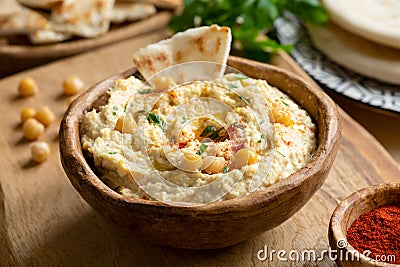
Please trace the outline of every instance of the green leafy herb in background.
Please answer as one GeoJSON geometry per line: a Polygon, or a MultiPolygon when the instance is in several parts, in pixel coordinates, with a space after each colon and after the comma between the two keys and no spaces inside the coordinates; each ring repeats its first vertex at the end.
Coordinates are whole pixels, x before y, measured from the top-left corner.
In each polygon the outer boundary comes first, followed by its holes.
{"type": "Polygon", "coordinates": [[[169,27],[174,31],[182,31],[196,26],[217,24],[221,26],[229,26],[232,31],[233,38],[236,44],[235,47],[241,47],[233,51],[236,54],[262,61],[270,61],[270,54],[282,49],[288,52],[292,49],[291,45],[280,44],[269,36],[274,37],[273,30],[273,25],[276,19],[285,12],[290,12],[298,16],[301,21],[317,24],[322,24],[326,22],[328,17],[326,11],[320,4],[318,0],[184,0],[185,7],[182,13],[171,20],[169,27]]]}

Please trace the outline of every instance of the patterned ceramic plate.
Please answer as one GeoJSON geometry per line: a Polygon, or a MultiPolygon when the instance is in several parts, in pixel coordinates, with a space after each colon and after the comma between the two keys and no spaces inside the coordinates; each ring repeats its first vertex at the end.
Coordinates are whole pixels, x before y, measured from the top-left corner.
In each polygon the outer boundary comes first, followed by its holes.
{"type": "Polygon", "coordinates": [[[363,103],[372,107],[400,114],[400,86],[384,83],[361,75],[351,71],[331,61],[315,48],[312,45],[311,40],[303,26],[294,17],[285,17],[277,20],[276,25],[275,24],[278,40],[283,43],[296,45],[291,54],[291,55],[303,69],[307,72],[317,81],[324,85],[328,88],[353,100],[363,103]]]}

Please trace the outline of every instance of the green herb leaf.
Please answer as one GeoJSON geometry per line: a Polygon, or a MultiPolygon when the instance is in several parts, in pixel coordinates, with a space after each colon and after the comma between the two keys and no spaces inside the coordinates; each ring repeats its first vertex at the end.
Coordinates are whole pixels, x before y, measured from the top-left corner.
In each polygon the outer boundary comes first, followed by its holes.
{"type": "Polygon", "coordinates": [[[239,98],[244,101],[248,103],[249,105],[251,103],[251,99],[250,98],[239,95],[239,98]]]}
{"type": "Polygon", "coordinates": [[[187,122],[187,118],[183,116],[182,119],[181,124],[183,124],[187,122]]]}
{"type": "Polygon", "coordinates": [[[256,142],[259,143],[261,143],[263,138],[265,141],[266,138],[264,134],[262,133],[260,138],[262,138],[256,142]]]}
{"type": "Polygon", "coordinates": [[[233,88],[237,88],[237,86],[235,84],[231,83],[227,83],[228,87],[232,89],[233,88]]]}
{"type": "Polygon", "coordinates": [[[281,153],[281,152],[277,150],[277,151],[281,156],[285,157],[287,156],[281,153]]]}
{"type": "Polygon", "coordinates": [[[224,138],[224,136],[220,136],[219,133],[220,131],[224,129],[222,126],[221,128],[213,132],[209,138],[215,141],[219,141],[220,139],[224,138]]]}
{"type": "Polygon", "coordinates": [[[147,112],[144,110],[140,110],[135,113],[139,113],[142,114],[147,112]]]}
{"type": "Polygon", "coordinates": [[[239,126],[237,122],[235,122],[231,125],[242,130],[244,130],[244,127],[240,125],[239,126]]]}
{"type": "Polygon", "coordinates": [[[152,90],[150,89],[142,89],[144,90],[138,89],[138,92],[141,94],[147,94],[152,92],[152,90]]]}
{"type": "Polygon", "coordinates": [[[207,137],[210,133],[215,131],[216,130],[215,126],[207,126],[200,135],[200,137],[207,137]]]}
{"type": "Polygon", "coordinates": [[[158,115],[153,113],[149,113],[148,116],[148,120],[154,123],[154,124],[159,126],[163,131],[164,133],[166,130],[166,125],[164,121],[164,120],[161,119],[158,115]]]}
{"type": "Polygon", "coordinates": [[[125,114],[126,113],[128,104],[125,104],[124,109],[125,114]]]}
{"type": "Polygon", "coordinates": [[[235,78],[239,80],[242,80],[248,78],[248,77],[240,73],[236,74],[235,73],[235,78]]]}
{"type": "Polygon", "coordinates": [[[280,97],[281,99],[281,101],[284,105],[289,106],[289,104],[284,101],[284,97],[280,97]]]}
{"type": "Polygon", "coordinates": [[[113,151],[112,152],[108,152],[108,154],[113,155],[118,153],[113,151]]]}
{"type": "Polygon", "coordinates": [[[223,166],[222,173],[226,174],[228,171],[228,166],[225,166],[224,168],[223,166]]]}
{"type": "Polygon", "coordinates": [[[118,107],[114,106],[113,107],[113,115],[117,115],[117,112],[116,112],[118,109],[118,107]]]}
{"type": "Polygon", "coordinates": [[[209,146],[205,144],[201,144],[198,151],[196,153],[197,155],[201,155],[205,152],[208,147],[209,146]]]}
{"type": "Polygon", "coordinates": [[[174,31],[181,31],[198,26],[217,24],[223,26],[227,26],[231,28],[234,41],[244,47],[240,50],[232,52],[261,61],[270,61],[270,54],[282,49],[288,52],[292,49],[292,46],[281,44],[272,39],[268,39],[266,35],[274,37],[273,31],[273,27],[275,20],[286,12],[290,12],[296,15],[304,22],[309,22],[317,24],[321,24],[326,22],[328,18],[327,11],[320,4],[318,0],[216,0],[184,0],[184,9],[182,13],[174,17],[170,22],[169,27],[174,31]]]}

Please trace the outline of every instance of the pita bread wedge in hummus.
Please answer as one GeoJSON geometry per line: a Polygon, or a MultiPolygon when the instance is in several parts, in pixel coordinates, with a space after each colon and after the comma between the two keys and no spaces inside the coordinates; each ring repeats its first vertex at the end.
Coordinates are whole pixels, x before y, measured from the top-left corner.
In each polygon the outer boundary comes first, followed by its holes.
{"type": "Polygon", "coordinates": [[[111,22],[114,23],[120,23],[128,21],[134,21],[146,18],[156,13],[156,9],[154,5],[147,3],[130,3],[116,2],[114,8],[112,12],[112,17],[111,22]]]}
{"type": "Polygon", "coordinates": [[[51,17],[51,20],[54,25],[54,31],[60,32],[88,38],[96,37],[108,31],[111,19],[114,4],[115,0],[70,0],[62,2],[63,4],[53,9],[51,17]]]}
{"type": "Polygon", "coordinates": [[[327,9],[331,20],[344,29],[354,34],[369,40],[388,46],[396,48],[400,48],[400,0],[322,0],[322,2],[327,9]]]}
{"type": "Polygon", "coordinates": [[[37,30],[41,30],[45,29],[49,27],[49,21],[43,16],[37,12],[26,8],[22,8],[20,12],[6,18],[0,20],[0,36],[31,33],[37,30]]]}
{"type": "Polygon", "coordinates": [[[59,4],[60,4],[65,0],[19,0],[17,1],[26,6],[34,8],[49,9],[53,8],[54,7],[59,4]]]}
{"type": "Polygon", "coordinates": [[[396,84],[400,84],[400,50],[380,45],[357,36],[345,31],[331,22],[323,26],[307,25],[307,27],[314,45],[329,58],[333,61],[363,75],[383,81],[396,84]]]}
{"type": "Polygon", "coordinates": [[[227,27],[222,27],[215,25],[210,26],[205,26],[184,31],[175,35],[171,39],[164,40],[141,49],[134,55],[133,60],[139,71],[146,80],[160,71],[177,64],[195,61],[210,61],[222,64],[209,69],[205,69],[192,71],[186,69],[181,72],[175,71],[172,75],[176,82],[180,83],[193,80],[189,75],[193,75],[202,72],[207,76],[213,78],[217,78],[222,77],[231,46],[231,30],[227,27]]]}
{"type": "Polygon", "coordinates": [[[0,3],[0,20],[8,17],[14,14],[19,12],[21,9],[21,8],[15,0],[1,0],[0,3]]]}

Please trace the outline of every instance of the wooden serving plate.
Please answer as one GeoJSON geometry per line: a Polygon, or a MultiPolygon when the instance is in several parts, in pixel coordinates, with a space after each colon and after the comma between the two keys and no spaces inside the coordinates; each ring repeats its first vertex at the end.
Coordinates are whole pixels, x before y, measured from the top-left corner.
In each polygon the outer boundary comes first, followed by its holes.
{"type": "Polygon", "coordinates": [[[48,62],[94,49],[123,40],[131,38],[146,32],[151,32],[166,27],[171,17],[172,11],[161,11],[146,19],[133,23],[118,27],[114,27],[108,32],[96,38],[90,38],[86,39],[82,38],[53,44],[43,45],[32,45],[28,43],[14,44],[0,44],[0,77],[2,77],[21,70],[48,62]]]}
{"type": "MultiPolygon", "coordinates": [[[[326,257],[317,262],[279,262],[276,257],[270,262],[259,261],[257,254],[267,246],[268,250],[300,251],[314,249],[318,253],[329,248],[327,231],[330,217],[338,202],[355,191],[369,185],[399,180],[400,172],[398,166],[376,139],[344,112],[339,109],[342,125],[342,139],[337,158],[327,179],[321,188],[300,211],[283,224],[254,238],[229,248],[205,251],[190,251],[161,247],[131,236],[99,215],[81,198],[70,183],[61,166],[58,148],[58,123],[51,124],[41,139],[50,143],[53,156],[46,162],[40,165],[35,165],[30,162],[29,143],[23,140],[19,122],[19,113],[25,106],[39,107],[45,104],[50,106],[60,120],[67,107],[66,98],[61,95],[61,83],[66,76],[72,74],[80,75],[88,86],[132,67],[131,54],[140,48],[169,36],[169,31],[161,30],[68,59],[63,60],[4,79],[0,80],[0,108],[2,133],[0,137],[1,152],[0,157],[0,266],[16,265],[21,266],[99,266],[236,266],[335,266],[334,261],[326,257]],[[38,82],[41,91],[32,98],[21,99],[16,96],[18,82],[24,76],[33,76],[38,82]]],[[[313,82],[286,53],[275,57],[274,64],[296,73],[313,82]]]]}

